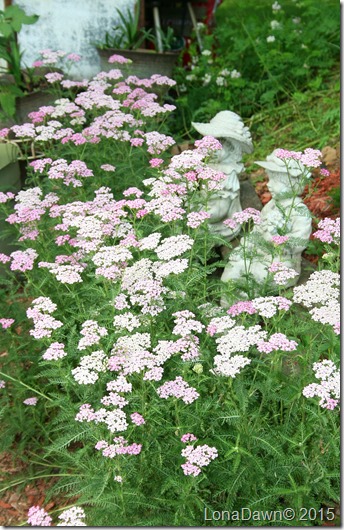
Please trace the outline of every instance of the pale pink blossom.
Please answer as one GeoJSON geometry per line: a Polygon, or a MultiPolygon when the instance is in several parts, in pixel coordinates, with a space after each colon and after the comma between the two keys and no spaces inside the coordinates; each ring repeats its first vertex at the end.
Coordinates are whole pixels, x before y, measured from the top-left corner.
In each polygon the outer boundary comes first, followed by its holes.
{"type": "Polygon", "coordinates": [[[51,526],[52,519],[46,511],[38,506],[33,506],[29,509],[28,514],[28,521],[26,522],[32,526],[45,526],[43,527],[51,526]]]}

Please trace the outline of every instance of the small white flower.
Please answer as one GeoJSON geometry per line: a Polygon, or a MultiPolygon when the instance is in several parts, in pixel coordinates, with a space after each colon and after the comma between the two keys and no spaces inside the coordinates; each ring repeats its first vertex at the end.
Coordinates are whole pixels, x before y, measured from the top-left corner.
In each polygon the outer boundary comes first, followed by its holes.
{"type": "Polygon", "coordinates": [[[301,48],[303,49],[307,49],[309,47],[307,45],[303,44],[301,44],[301,48]]]}
{"type": "Polygon", "coordinates": [[[203,84],[204,86],[209,84],[211,80],[211,75],[209,74],[205,74],[205,76],[203,78],[203,84]]]}
{"type": "Polygon", "coordinates": [[[226,81],[224,77],[219,76],[219,77],[216,78],[216,84],[219,86],[225,86],[226,81]]]}
{"type": "Polygon", "coordinates": [[[300,17],[296,17],[292,19],[292,20],[294,24],[299,24],[301,21],[300,17]]]}
{"type": "Polygon", "coordinates": [[[269,43],[271,43],[275,41],[275,39],[276,41],[275,36],[271,35],[267,37],[266,41],[269,43]]]}
{"type": "Polygon", "coordinates": [[[272,3],[272,10],[275,11],[279,11],[281,8],[281,6],[276,0],[273,5],[272,3]]]}
{"type": "Polygon", "coordinates": [[[187,75],[185,79],[190,82],[195,80],[196,78],[197,77],[193,74],[188,74],[190,75],[187,75]]]}
{"type": "Polygon", "coordinates": [[[209,56],[211,55],[211,51],[209,50],[203,50],[202,53],[203,56],[209,56]]]}
{"type": "Polygon", "coordinates": [[[233,80],[235,78],[239,78],[241,77],[241,73],[239,72],[235,69],[233,69],[230,74],[230,76],[233,80]]]}
{"type": "Polygon", "coordinates": [[[225,68],[226,69],[224,69],[221,71],[219,73],[220,76],[227,76],[231,73],[230,72],[229,70],[225,68]]]}
{"type": "Polygon", "coordinates": [[[281,26],[281,24],[276,20],[272,20],[270,23],[271,29],[279,29],[281,26]]]}

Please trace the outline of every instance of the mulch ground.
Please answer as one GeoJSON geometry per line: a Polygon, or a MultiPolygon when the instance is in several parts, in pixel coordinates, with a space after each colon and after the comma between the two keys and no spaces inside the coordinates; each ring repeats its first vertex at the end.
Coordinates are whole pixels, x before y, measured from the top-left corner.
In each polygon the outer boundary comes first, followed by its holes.
{"type": "MultiPolygon", "coordinates": [[[[45,500],[47,491],[57,479],[44,480],[40,479],[30,481],[27,485],[23,482],[1,493],[0,506],[0,526],[17,526],[27,520],[27,514],[28,510],[31,506],[38,505],[48,510],[52,509],[56,503],[52,501],[47,504],[45,500]]],[[[19,457],[14,458],[8,452],[0,453],[0,463],[1,475],[4,483],[9,482],[20,482],[28,473],[28,465],[23,462],[19,457]]]]}

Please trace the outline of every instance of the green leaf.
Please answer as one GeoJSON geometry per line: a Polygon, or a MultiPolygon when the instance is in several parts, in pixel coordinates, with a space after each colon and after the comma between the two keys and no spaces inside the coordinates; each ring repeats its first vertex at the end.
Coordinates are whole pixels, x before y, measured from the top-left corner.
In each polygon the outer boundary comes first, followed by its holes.
{"type": "Polygon", "coordinates": [[[4,21],[1,21],[0,24],[0,35],[1,33],[4,37],[8,38],[13,32],[11,25],[4,21]]]}
{"type": "Polygon", "coordinates": [[[9,116],[11,117],[15,116],[16,111],[16,107],[15,103],[16,99],[16,95],[9,93],[2,93],[4,92],[0,93],[0,106],[4,113],[9,116]]]}
{"type": "Polygon", "coordinates": [[[28,25],[35,23],[39,19],[38,15],[26,15],[25,11],[16,5],[11,5],[6,8],[5,13],[5,18],[10,19],[10,23],[12,27],[15,32],[19,32],[23,24],[28,25]]]}

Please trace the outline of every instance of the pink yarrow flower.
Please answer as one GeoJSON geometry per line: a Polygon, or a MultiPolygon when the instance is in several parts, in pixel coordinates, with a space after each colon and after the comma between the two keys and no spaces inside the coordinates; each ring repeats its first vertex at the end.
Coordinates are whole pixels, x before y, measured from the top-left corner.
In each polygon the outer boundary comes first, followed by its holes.
{"type": "Polygon", "coordinates": [[[81,60],[81,56],[78,54],[75,53],[71,53],[67,55],[66,58],[67,59],[73,62],[79,62],[81,60]]]}
{"type": "Polygon", "coordinates": [[[190,442],[197,441],[197,437],[194,434],[190,433],[186,433],[181,437],[181,441],[184,443],[190,442]]]}
{"type": "Polygon", "coordinates": [[[293,269],[280,262],[273,262],[268,269],[268,271],[274,274],[274,282],[278,285],[285,285],[291,280],[299,276],[299,273],[293,269]]]}
{"type": "Polygon", "coordinates": [[[38,402],[38,398],[34,397],[31,397],[26,399],[22,402],[26,405],[31,406],[36,406],[37,402],[38,402]]]}
{"type": "Polygon", "coordinates": [[[326,218],[320,221],[318,225],[319,230],[316,231],[313,235],[313,237],[321,241],[329,244],[334,243],[338,245],[340,241],[340,219],[339,217],[334,220],[330,218],[326,218]]]}
{"type": "Polygon", "coordinates": [[[28,521],[26,522],[32,526],[42,526],[44,527],[51,526],[52,519],[46,511],[38,506],[33,506],[29,509],[28,514],[28,521]]]}
{"type": "Polygon", "coordinates": [[[161,398],[166,399],[170,397],[174,397],[182,399],[184,403],[189,404],[196,400],[199,396],[199,393],[193,387],[189,386],[187,382],[182,379],[184,378],[178,376],[172,381],[168,381],[158,388],[157,391],[158,394],[161,398]]]}
{"type": "Polygon", "coordinates": [[[234,230],[238,227],[238,223],[233,219],[228,219],[224,221],[223,220],[223,224],[229,228],[233,230],[234,230]]]}
{"type": "Polygon", "coordinates": [[[256,310],[253,305],[251,301],[239,301],[230,307],[227,311],[228,314],[232,316],[236,316],[242,313],[245,313],[252,314],[256,313],[256,310]]]}
{"type": "Polygon", "coordinates": [[[48,83],[52,83],[51,84],[62,80],[64,76],[64,75],[57,72],[54,72],[46,74],[45,75],[44,77],[47,79],[48,83]]]}
{"type": "Polygon", "coordinates": [[[277,350],[286,351],[294,351],[297,347],[297,341],[289,340],[284,334],[280,333],[276,333],[271,336],[267,342],[262,340],[257,343],[257,347],[258,351],[266,353],[270,353],[273,351],[279,351],[277,350]]]}
{"type": "Polygon", "coordinates": [[[276,245],[281,245],[288,241],[289,239],[289,237],[287,236],[275,235],[271,237],[271,241],[276,245]]]}
{"type": "Polygon", "coordinates": [[[159,158],[152,158],[149,162],[150,166],[153,167],[159,167],[162,163],[163,165],[164,160],[159,158]]]}
{"type": "Polygon", "coordinates": [[[219,140],[211,136],[204,136],[202,139],[195,141],[195,147],[197,147],[197,151],[201,152],[203,154],[210,154],[215,151],[221,150],[222,149],[222,145],[219,140]]]}
{"type": "Polygon", "coordinates": [[[130,417],[133,423],[138,426],[145,424],[145,420],[144,420],[143,416],[136,412],[132,414],[131,413],[130,417]]]}
{"type": "Polygon", "coordinates": [[[128,59],[123,56],[117,54],[113,54],[115,55],[110,56],[108,60],[109,63],[111,64],[115,63],[122,64],[131,64],[132,62],[132,60],[128,59]]]}
{"type": "Polygon", "coordinates": [[[291,151],[283,149],[275,149],[275,155],[279,158],[283,160],[293,159],[302,163],[305,167],[314,168],[318,167],[322,164],[321,159],[322,155],[321,151],[311,148],[307,148],[303,153],[301,152],[291,151]]]}
{"type": "Polygon", "coordinates": [[[254,224],[260,224],[261,220],[261,215],[260,211],[253,208],[247,208],[241,212],[237,212],[233,214],[233,218],[237,223],[241,224],[250,220],[251,219],[253,220],[254,224]]]}
{"type": "Polygon", "coordinates": [[[3,263],[4,264],[10,261],[11,261],[11,257],[6,255],[7,254],[0,253],[0,263],[3,263]]]}
{"type": "Polygon", "coordinates": [[[181,455],[186,458],[186,463],[181,465],[182,468],[185,475],[197,476],[201,472],[201,468],[209,465],[211,461],[218,457],[218,452],[216,448],[205,444],[195,447],[194,448],[191,444],[181,451],[181,455]]]}
{"type": "Polygon", "coordinates": [[[65,347],[63,343],[55,342],[53,342],[42,356],[43,359],[48,361],[61,359],[62,358],[66,356],[68,354],[64,351],[64,347],[65,347]]]}
{"type": "Polygon", "coordinates": [[[105,170],[103,171],[111,172],[116,170],[116,167],[110,164],[104,164],[100,166],[100,169],[105,170]]]}
{"type": "Polygon", "coordinates": [[[191,212],[191,213],[187,215],[187,226],[188,226],[195,229],[199,227],[205,220],[210,218],[211,214],[205,211],[201,211],[197,212],[191,212]]]}
{"type": "Polygon", "coordinates": [[[24,272],[27,270],[32,270],[33,268],[34,261],[38,255],[34,249],[30,248],[24,251],[16,251],[11,253],[12,262],[10,268],[14,271],[18,270],[24,272]]]}
{"type": "Polygon", "coordinates": [[[0,324],[4,330],[10,327],[15,321],[14,319],[7,319],[4,318],[0,319],[0,324]]]}

